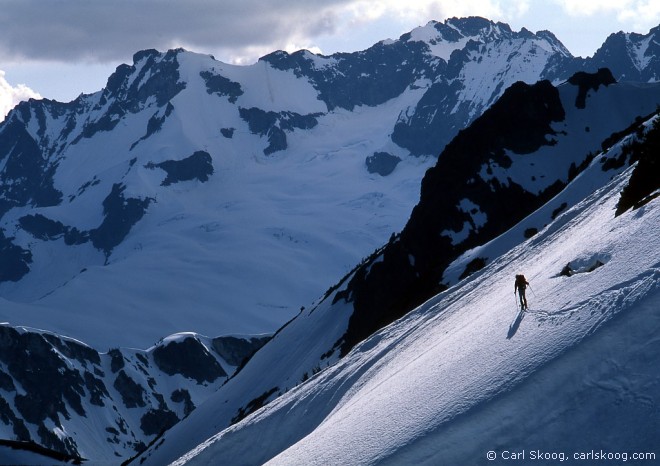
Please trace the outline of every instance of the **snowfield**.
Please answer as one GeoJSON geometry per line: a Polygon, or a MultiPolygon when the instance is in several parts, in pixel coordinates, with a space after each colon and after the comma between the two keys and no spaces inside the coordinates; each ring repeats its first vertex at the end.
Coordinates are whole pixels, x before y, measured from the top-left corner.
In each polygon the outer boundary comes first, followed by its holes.
{"type": "MultiPolygon", "coordinates": [[[[349,355],[239,423],[218,433],[176,461],[175,465],[230,464],[315,465],[340,464],[488,464],[487,454],[492,451],[500,461],[509,454],[541,455],[542,464],[557,464],[542,454],[562,453],[573,462],[573,455],[594,450],[615,453],[653,452],[657,447],[660,394],[660,374],[656,371],[660,350],[660,254],[657,241],[659,218],[658,201],[614,218],[615,205],[628,176],[623,175],[572,208],[530,240],[510,250],[479,273],[451,288],[357,346],[349,355]],[[511,328],[516,312],[513,279],[516,273],[524,273],[532,285],[527,295],[531,308],[517,328],[511,328]],[[568,277],[559,274],[567,262],[586,263],[604,261],[604,266],[568,277]]],[[[195,413],[176,428],[196,431],[195,413]]],[[[600,164],[595,163],[573,183],[593,177],[600,164]]],[[[211,413],[216,409],[211,400],[197,411],[211,413]]],[[[505,233],[498,241],[508,241],[505,233]]]]}
{"type": "MultiPolygon", "coordinates": [[[[401,106],[412,104],[422,91],[410,91],[378,107],[357,107],[351,112],[340,109],[319,117],[317,127],[287,134],[288,150],[265,156],[266,139],[252,134],[234,106],[225,99],[209,95],[199,71],[217,68],[243,82],[246,92],[237,99],[243,109],[259,103],[270,111],[328,112],[305,80],[261,62],[248,67],[225,65],[205,56],[184,51],[178,55],[185,90],[171,101],[175,109],[152,139],[133,144],[143,136],[150,111],[131,115],[111,132],[103,132],[69,147],[54,181],[67,200],[61,206],[12,210],[3,218],[8,231],[17,228],[9,225],[30,210],[85,231],[103,222],[101,203],[117,179],[126,186],[125,196],[153,200],[146,214],[108,259],[91,244],[66,245],[63,238],[45,243],[18,229],[16,242],[32,249],[34,262],[23,281],[0,283],[0,291],[7,305],[1,316],[12,324],[43,328],[83,340],[103,352],[114,345],[145,348],[167,334],[188,330],[209,335],[271,333],[317,298],[360,260],[402,228],[419,195],[419,178],[435,161],[435,157],[412,157],[392,143],[383,128],[393,127],[401,106]],[[182,157],[202,147],[212,156],[214,172],[205,183],[195,179],[161,187],[166,172],[144,166],[182,157]],[[400,155],[403,159],[391,177],[368,173],[364,157],[382,149],[400,155]],[[232,139],[221,136],[220,128],[235,128],[232,139]],[[273,99],[263,94],[271,88],[273,99]]],[[[51,139],[58,139],[56,124],[51,139]]]]}

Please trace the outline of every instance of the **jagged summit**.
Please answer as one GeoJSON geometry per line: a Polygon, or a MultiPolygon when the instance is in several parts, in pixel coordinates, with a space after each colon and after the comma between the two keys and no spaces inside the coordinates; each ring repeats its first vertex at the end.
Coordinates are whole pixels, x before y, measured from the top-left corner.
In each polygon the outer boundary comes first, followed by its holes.
{"type": "Polygon", "coordinates": [[[128,110],[134,112],[139,110],[139,105],[144,105],[149,98],[155,99],[157,105],[164,105],[185,88],[185,83],[180,81],[180,77],[178,72],[179,64],[177,58],[181,53],[186,53],[184,49],[174,49],[163,53],[150,49],[135,53],[133,57],[133,65],[120,65],[110,77],[99,101],[99,105],[104,106],[110,98],[125,102],[128,110]],[[128,100],[133,100],[129,104],[128,100]]]}
{"type": "Polygon", "coordinates": [[[603,44],[596,52],[591,60],[596,67],[606,66],[611,69],[615,76],[626,80],[644,82],[657,82],[660,78],[658,70],[660,55],[660,26],[651,29],[648,34],[628,33],[620,32],[610,35],[603,44]]]}
{"type": "Polygon", "coordinates": [[[543,47],[560,53],[567,57],[571,57],[570,53],[550,31],[541,31],[535,34],[523,27],[519,32],[513,31],[508,24],[495,22],[479,17],[457,18],[453,17],[442,22],[431,21],[426,25],[415,29],[401,36],[399,40],[409,42],[423,42],[427,44],[432,54],[449,62],[452,52],[463,49],[470,41],[473,46],[508,40],[534,40],[543,47]]]}

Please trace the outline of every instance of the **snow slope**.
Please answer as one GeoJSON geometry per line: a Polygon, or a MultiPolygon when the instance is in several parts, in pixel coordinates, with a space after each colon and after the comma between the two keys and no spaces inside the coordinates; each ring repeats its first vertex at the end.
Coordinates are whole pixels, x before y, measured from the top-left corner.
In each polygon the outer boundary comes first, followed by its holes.
{"type": "MultiPolygon", "coordinates": [[[[112,132],[101,132],[68,147],[58,163],[54,184],[66,200],[57,206],[35,208],[31,205],[12,209],[2,218],[2,228],[13,234],[12,243],[31,252],[30,272],[18,282],[6,281],[0,284],[0,292],[7,303],[1,316],[13,324],[43,328],[78,338],[101,350],[118,345],[144,348],[167,334],[188,330],[211,335],[273,332],[347,272],[355,262],[386,241],[391,233],[400,229],[418,197],[418,181],[434,159],[410,157],[391,143],[384,128],[394,126],[401,105],[409,105],[420,91],[410,91],[383,105],[336,111],[319,117],[315,128],[287,133],[288,150],[265,156],[266,138],[253,134],[237,109],[258,104],[267,111],[299,111],[303,101],[307,112],[325,109],[325,105],[310,94],[308,81],[260,62],[250,67],[230,67],[198,54],[179,52],[178,59],[186,89],[170,101],[174,108],[159,132],[140,142],[148,117],[161,111],[148,102],[146,111],[125,116],[112,132]],[[98,226],[104,219],[101,204],[117,182],[125,186],[124,197],[150,201],[148,212],[108,257],[90,243],[68,245],[63,237],[43,242],[17,226],[22,216],[39,214],[84,232],[98,226]],[[214,172],[206,182],[192,180],[161,187],[166,173],[144,165],[182,158],[201,148],[211,155],[214,172]],[[223,97],[209,96],[199,72],[216,69],[243,81],[245,92],[233,106],[223,97]],[[381,149],[405,158],[388,178],[366,171],[365,157],[381,149]],[[231,139],[220,135],[220,128],[235,128],[231,139]]],[[[59,125],[50,124],[48,140],[58,140],[59,125]]]]}
{"type": "MultiPolygon", "coordinates": [[[[347,356],[236,425],[223,430],[178,460],[175,464],[487,464],[486,453],[525,452],[528,459],[536,451],[570,455],[591,450],[629,454],[656,450],[660,377],[656,371],[660,348],[657,336],[660,326],[660,251],[657,246],[660,210],[657,201],[615,218],[613,213],[627,174],[601,187],[527,242],[514,247],[478,273],[436,297],[354,348],[347,356]],[[516,311],[512,277],[523,271],[534,288],[529,295],[531,310],[517,328],[509,328],[516,311]],[[604,266],[568,277],[559,274],[566,262],[603,260],[604,266]]],[[[220,398],[216,397],[173,430],[195,432],[216,411],[220,398]]],[[[573,183],[587,182],[601,168],[596,162],[573,183]]],[[[186,445],[185,437],[169,437],[172,446],[175,439],[186,445]]],[[[538,464],[557,464],[548,460],[538,464]]]]}
{"type": "Polygon", "coordinates": [[[50,456],[36,452],[30,451],[15,447],[0,445],[0,457],[2,460],[3,464],[10,464],[14,466],[23,465],[27,466],[41,464],[48,464],[52,466],[71,464],[64,459],[60,459],[57,455],[50,456]]]}
{"type": "MultiPolygon", "coordinates": [[[[339,111],[321,118],[316,129],[288,135],[288,155],[263,155],[264,139],[251,134],[236,107],[227,105],[226,99],[209,97],[198,71],[217,66],[211,58],[190,53],[180,53],[179,58],[187,89],[171,101],[174,107],[155,143],[145,141],[128,150],[143,135],[144,114],[131,115],[126,124],[69,147],[66,158],[60,161],[54,185],[71,201],[55,207],[14,209],[3,218],[5,227],[14,231],[16,219],[31,211],[82,230],[93,228],[103,220],[99,206],[117,179],[127,186],[125,196],[153,200],[149,212],[108,259],[90,244],[66,245],[63,239],[38,243],[33,236],[18,229],[14,243],[31,249],[34,261],[31,272],[19,282],[5,282],[0,287],[5,299],[34,306],[9,306],[3,313],[12,323],[49,329],[84,340],[103,350],[113,345],[145,347],[167,334],[189,329],[208,334],[271,332],[320,295],[328,284],[337,281],[358,259],[384,242],[391,233],[401,228],[418,195],[417,180],[432,161],[408,157],[390,178],[369,174],[364,167],[365,155],[388,146],[383,127],[392,126],[398,113],[397,101],[374,108],[356,108],[353,112],[339,111]],[[163,172],[143,166],[188,154],[203,146],[213,157],[214,173],[206,183],[193,180],[162,188],[163,172]],[[321,251],[333,251],[318,268],[312,259],[321,251]],[[236,127],[232,140],[218,134],[221,127],[236,127]],[[54,263],[60,264],[58,275],[51,272],[54,263]],[[129,329],[124,328],[127,321],[135,322],[129,329]]],[[[298,100],[305,100],[308,111],[321,109],[304,91],[305,81],[261,62],[249,68],[223,66],[230,77],[242,73],[246,91],[238,103],[247,106],[263,101],[267,110],[300,111],[298,100]],[[274,101],[257,93],[268,87],[273,89],[274,101]]]]}

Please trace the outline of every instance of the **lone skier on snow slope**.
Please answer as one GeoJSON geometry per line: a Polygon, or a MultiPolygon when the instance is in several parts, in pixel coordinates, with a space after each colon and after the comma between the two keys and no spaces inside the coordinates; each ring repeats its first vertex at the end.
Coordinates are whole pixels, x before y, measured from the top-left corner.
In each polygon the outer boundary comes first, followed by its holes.
{"type": "Polygon", "coordinates": [[[528,310],[527,302],[525,294],[526,288],[529,284],[525,278],[523,274],[518,274],[515,279],[514,290],[514,295],[517,291],[520,299],[521,310],[528,310]]]}

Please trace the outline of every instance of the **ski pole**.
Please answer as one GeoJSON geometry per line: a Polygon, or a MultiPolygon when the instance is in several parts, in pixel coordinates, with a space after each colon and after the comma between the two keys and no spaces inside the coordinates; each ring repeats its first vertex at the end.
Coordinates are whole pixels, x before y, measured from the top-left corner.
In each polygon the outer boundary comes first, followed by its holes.
{"type": "Polygon", "coordinates": [[[534,296],[535,297],[536,297],[535,293],[532,287],[531,288],[531,284],[529,284],[530,289],[532,292],[534,296]]]}
{"type": "Polygon", "coordinates": [[[514,300],[516,308],[516,313],[518,310],[518,300],[516,295],[516,291],[514,289],[514,300]]]}

